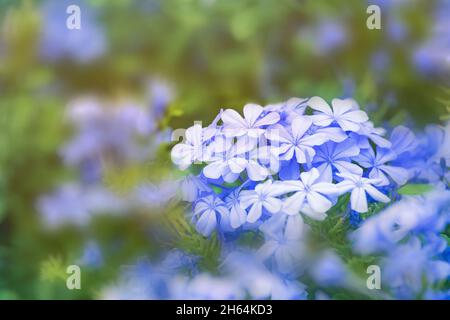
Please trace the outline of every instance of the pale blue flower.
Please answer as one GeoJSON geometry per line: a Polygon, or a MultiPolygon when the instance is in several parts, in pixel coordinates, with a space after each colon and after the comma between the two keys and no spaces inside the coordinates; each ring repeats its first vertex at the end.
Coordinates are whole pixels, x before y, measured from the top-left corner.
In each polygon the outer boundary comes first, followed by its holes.
{"type": "Polygon", "coordinates": [[[239,113],[232,109],[228,109],[223,112],[221,117],[224,124],[224,134],[231,137],[247,135],[252,138],[256,138],[263,134],[265,130],[261,127],[277,123],[280,119],[278,112],[271,112],[265,113],[263,107],[255,104],[246,104],[243,109],[244,115],[244,119],[239,113]]]}
{"type": "Polygon", "coordinates": [[[382,260],[382,278],[384,283],[393,291],[398,299],[414,299],[428,287],[430,288],[439,281],[444,280],[448,280],[450,276],[450,264],[441,260],[435,259],[439,251],[428,244],[422,244],[418,238],[412,238],[409,242],[399,245],[392,250],[387,257],[382,260]]]}
{"type": "Polygon", "coordinates": [[[361,125],[360,130],[356,132],[351,132],[349,135],[351,139],[355,142],[360,149],[365,149],[371,147],[369,139],[373,142],[378,146],[382,148],[390,148],[392,143],[383,137],[381,137],[385,134],[385,130],[382,128],[378,128],[374,127],[374,125],[370,120],[361,125]]]}
{"type": "Polygon", "coordinates": [[[370,169],[369,174],[369,178],[380,180],[381,185],[388,185],[390,182],[388,176],[398,185],[400,186],[406,183],[409,177],[409,174],[407,170],[401,167],[386,164],[392,161],[398,156],[393,152],[387,149],[381,148],[376,148],[376,155],[372,148],[367,149],[363,149],[359,155],[353,159],[363,167],[367,169],[370,169]]]}
{"type": "Polygon", "coordinates": [[[297,117],[292,122],[291,126],[288,128],[281,126],[274,126],[266,132],[266,137],[270,140],[279,142],[280,146],[276,148],[276,152],[279,156],[279,160],[291,160],[294,156],[298,163],[310,163],[315,154],[314,146],[320,145],[328,140],[326,136],[318,133],[310,136],[305,134],[312,124],[312,122],[309,118],[303,117],[297,117]]]}
{"type": "Polygon", "coordinates": [[[392,145],[391,150],[398,156],[406,152],[410,152],[416,148],[418,144],[418,142],[413,132],[409,129],[403,126],[396,126],[392,132],[390,138],[392,145]]]}
{"type": "Polygon", "coordinates": [[[324,286],[345,286],[349,279],[350,275],[343,261],[337,254],[330,250],[329,250],[320,254],[320,255],[314,262],[309,269],[312,277],[319,285],[324,286]]]}
{"type": "Polygon", "coordinates": [[[353,140],[348,139],[340,143],[328,142],[316,149],[316,154],[313,160],[312,164],[319,172],[321,180],[325,182],[332,182],[335,171],[342,172],[351,172],[357,174],[362,174],[362,169],[352,162],[352,157],[356,156],[360,153],[360,149],[354,144],[353,140]]]}
{"type": "Polygon", "coordinates": [[[320,134],[326,137],[327,141],[340,142],[344,141],[348,138],[347,134],[339,127],[331,127],[333,126],[326,127],[322,127],[312,124],[305,134],[309,135],[320,134]]]}
{"type": "Polygon", "coordinates": [[[394,203],[376,215],[364,221],[361,227],[351,234],[351,239],[353,242],[355,250],[364,254],[370,254],[390,249],[398,242],[402,240],[409,235],[415,233],[435,233],[441,231],[450,220],[450,191],[437,190],[423,196],[412,196],[406,197],[398,202],[394,203]]]}
{"type": "Polygon", "coordinates": [[[41,9],[43,26],[42,26],[40,42],[40,54],[45,60],[56,61],[54,60],[70,59],[80,63],[87,63],[102,56],[106,52],[107,46],[107,40],[105,36],[104,31],[96,20],[96,14],[93,9],[86,1],[62,0],[51,0],[45,2],[41,9]],[[66,12],[67,7],[73,4],[80,6],[81,12],[81,28],[77,29],[69,29],[66,25],[66,21],[68,16],[66,12]]]}
{"type": "Polygon", "coordinates": [[[209,236],[216,228],[220,226],[221,230],[226,231],[229,229],[230,223],[229,211],[225,203],[221,199],[214,195],[209,195],[199,199],[195,205],[194,210],[193,220],[196,226],[198,232],[205,236],[209,236]]]}
{"type": "Polygon", "coordinates": [[[337,176],[343,178],[343,181],[337,184],[336,186],[341,193],[345,193],[351,191],[350,202],[351,200],[351,209],[361,213],[368,211],[368,206],[366,193],[370,195],[374,200],[386,203],[390,201],[390,198],[385,195],[375,188],[374,185],[379,187],[382,183],[382,181],[375,179],[365,178],[360,175],[351,173],[337,173],[337,176]]]}
{"type": "Polygon", "coordinates": [[[182,179],[180,183],[181,196],[184,201],[193,202],[203,193],[211,192],[211,188],[207,184],[202,178],[201,176],[188,175],[182,179]]]}
{"type": "Polygon", "coordinates": [[[225,202],[230,213],[230,223],[231,227],[235,229],[241,226],[246,223],[247,218],[247,214],[246,210],[241,207],[239,195],[236,191],[231,193],[226,197],[225,202]]]}
{"type": "Polygon", "coordinates": [[[42,197],[38,201],[38,209],[47,227],[54,228],[66,224],[73,224],[83,226],[87,224],[95,214],[109,213],[116,214],[124,213],[128,208],[126,202],[122,199],[117,198],[113,193],[100,186],[84,186],[73,183],[63,185],[53,193],[42,197]]]}
{"type": "MultiPolygon", "coordinates": [[[[258,250],[258,254],[261,259],[272,261],[274,262],[278,271],[284,274],[295,274],[300,270],[300,266],[303,256],[303,243],[302,238],[303,234],[292,229],[293,224],[287,226],[287,215],[278,214],[273,216],[262,224],[260,227],[265,236],[265,242],[258,250]]],[[[296,219],[303,227],[303,221],[300,222],[301,216],[297,214],[296,219]]]]}
{"type": "Polygon", "coordinates": [[[336,123],[345,131],[349,131],[356,132],[360,130],[362,123],[368,121],[368,115],[363,111],[359,110],[357,105],[353,99],[332,99],[332,105],[333,109],[329,106],[327,102],[321,98],[316,96],[311,98],[308,102],[308,106],[317,111],[319,111],[312,116],[312,120],[314,124],[322,127],[332,125],[330,124],[336,123]]]}
{"type": "Polygon", "coordinates": [[[106,106],[100,101],[94,98],[83,98],[72,101],[68,107],[68,117],[77,130],[75,136],[63,146],[61,153],[66,163],[70,165],[82,165],[84,162],[93,160],[100,161],[99,157],[104,153],[108,153],[108,155],[118,162],[126,160],[142,160],[148,158],[154,149],[154,145],[150,143],[144,144],[139,143],[139,138],[150,138],[155,128],[155,124],[154,120],[144,108],[130,103],[121,103],[110,108],[106,106]]]}
{"type": "Polygon", "coordinates": [[[260,260],[253,251],[247,250],[236,250],[227,255],[223,263],[226,272],[233,277],[229,280],[239,283],[245,290],[251,299],[271,299],[275,300],[280,299],[305,299],[307,294],[305,285],[296,280],[281,274],[275,272],[271,272],[260,260]]]}
{"type": "Polygon", "coordinates": [[[251,164],[246,153],[252,150],[255,146],[255,141],[249,141],[244,138],[238,138],[235,144],[231,144],[227,141],[219,139],[213,146],[216,152],[208,158],[208,164],[203,169],[203,174],[208,178],[213,179],[217,179],[221,177],[227,182],[235,182],[241,173],[248,168],[251,170],[251,164]],[[223,147],[219,146],[223,144],[225,145],[223,147]]]}
{"type": "Polygon", "coordinates": [[[192,163],[197,162],[203,162],[206,156],[204,153],[205,151],[203,144],[203,130],[200,124],[195,124],[195,125],[187,129],[185,133],[185,137],[183,142],[178,144],[174,146],[171,152],[172,161],[182,170],[188,168],[192,163]]]}
{"type": "Polygon", "coordinates": [[[332,204],[328,197],[336,194],[337,192],[335,185],[325,182],[321,182],[319,179],[320,173],[315,167],[308,172],[301,172],[299,181],[290,180],[282,182],[282,186],[284,193],[293,192],[293,194],[284,201],[283,207],[283,211],[289,214],[295,215],[303,209],[305,205],[309,206],[315,214],[311,215],[321,221],[325,216],[325,212],[331,208],[332,204]]]}
{"type": "Polygon", "coordinates": [[[263,213],[263,208],[269,212],[270,214],[274,214],[280,211],[282,207],[282,201],[277,197],[281,195],[284,191],[279,188],[277,184],[273,184],[271,180],[268,180],[263,183],[259,183],[254,190],[244,190],[240,192],[239,197],[241,206],[244,210],[250,208],[247,217],[247,222],[253,223],[260,219],[263,213]]]}

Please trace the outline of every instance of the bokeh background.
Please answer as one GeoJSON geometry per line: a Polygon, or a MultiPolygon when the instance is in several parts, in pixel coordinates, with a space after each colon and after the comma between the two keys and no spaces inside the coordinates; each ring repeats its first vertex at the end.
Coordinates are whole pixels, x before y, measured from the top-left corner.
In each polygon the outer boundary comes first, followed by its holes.
{"type": "Polygon", "coordinates": [[[219,250],[215,241],[205,241],[183,218],[183,207],[174,200],[179,175],[170,162],[170,130],[191,126],[195,120],[210,123],[221,108],[230,107],[239,109],[248,101],[263,105],[296,97],[321,96],[328,100],[334,97],[354,97],[377,124],[388,127],[407,122],[413,129],[448,119],[450,110],[450,0],[345,1],[193,0],[70,0],[0,0],[0,299],[97,298],[105,285],[114,282],[121,270],[141,257],[156,257],[165,249],[180,248],[204,258],[201,262],[206,269],[214,270],[219,250]],[[65,283],[67,265],[84,265],[82,290],[67,290],[65,283]],[[81,7],[81,30],[68,30],[66,7],[75,3],[81,7]],[[381,7],[381,30],[368,30],[366,9],[372,3],[381,7]]]}

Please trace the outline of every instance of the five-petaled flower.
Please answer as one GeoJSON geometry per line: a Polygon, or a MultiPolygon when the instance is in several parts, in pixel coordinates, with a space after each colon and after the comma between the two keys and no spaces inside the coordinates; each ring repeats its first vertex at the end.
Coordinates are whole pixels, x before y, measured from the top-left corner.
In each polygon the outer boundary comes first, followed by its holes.
{"type": "Polygon", "coordinates": [[[252,138],[257,138],[266,131],[261,127],[274,124],[280,120],[280,115],[276,112],[264,112],[264,108],[256,104],[246,104],[243,109],[244,119],[239,113],[232,109],[228,109],[223,112],[221,117],[224,124],[224,134],[231,137],[247,135],[252,138]]]}
{"type": "Polygon", "coordinates": [[[316,96],[311,98],[308,102],[308,104],[313,110],[319,111],[312,116],[313,123],[319,126],[328,126],[335,123],[345,131],[351,131],[356,132],[360,130],[362,124],[368,120],[367,114],[363,111],[359,110],[357,105],[353,99],[332,99],[332,109],[326,101],[321,98],[316,96]]]}
{"type": "Polygon", "coordinates": [[[340,182],[336,186],[341,193],[345,193],[351,191],[350,201],[351,203],[351,209],[361,213],[368,212],[368,206],[366,193],[370,195],[374,200],[386,203],[390,201],[390,198],[385,195],[375,188],[374,185],[378,186],[382,185],[382,181],[378,179],[373,179],[362,177],[361,175],[350,173],[338,173],[337,175],[344,180],[340,182]]]}

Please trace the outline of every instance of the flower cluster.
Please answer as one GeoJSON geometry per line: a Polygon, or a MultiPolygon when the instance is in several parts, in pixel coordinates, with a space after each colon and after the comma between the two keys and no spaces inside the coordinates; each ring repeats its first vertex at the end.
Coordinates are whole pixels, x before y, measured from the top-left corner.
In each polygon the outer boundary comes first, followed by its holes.
{"type": "MultiPolygon", "coordinates": [[[[182,199],[191,203],[192,211],[189,215],[198,232],[209,238],[215,232],[223,242],[223,265],[234,255],[235,239],[249,232],[262,235],[263,241],[258,250],[255,259],[263,263],[271,275],[298,289],[291,297],[305,297],[301,275],[307,274],[321,286],[338,286],[358,291],[361,287],[355,274],[349,270],[342,259],[345,254],[336,248],[312,253],[306,240],[313,233],[312,224],[329,224],[328,213],[333,212],[340,220],[330,229],[335,230],[344,222],[354,231],[342,229],[354,257],[381,255],[378,262],[383,268],[383,282],[388,284],[388,297],[382,293],[377,297],[416,298],[421,293],[430,298],[442,298],[446,292],[433,289],[450,275],[447,244],[441,234],[450,223],[449,208],[450,127],[428,126],[423,134],[417,136],[405,126],[392,127],[388,135],[385,129],[376,127],[353,99],[333,99],[330,105],[319,96],[307,99],[293,98],[286,102],[263,107],[250,103],[244,107],[243,116],[231,109],[222,110],[212,124],[206,127],[196,124],[186,130],[184,139],[172,148],[172,160],[180,169],[189,171],[180,186],[182,199]],[[414,260],[411,271],[404,263],[414,260]],[[422,281],[425,274],[427,279],[425,287],[422,281]],[[431,193],[426,193],[429,188],[436,189],[431,193]],[[418,192],[410,189],[425,189],[418,192]]],[[[203,274],[203,281],[208,282],[209,288],[216,287],[217,283],[203,274]]],[[[316,292],[317,298],[327,298],[326,294],[316,292]]],[[[243,284],[243,280],[237,277],[235,282],[243,284]]],[[[294,291],[284,287],[285,293],[294,291]]]]}
{"type": "MultiPolygon", "coordinates": [[[[302,213],[321,221],[340,195],[350,193],[351,209],[361,213],[368,212],[368,202],[374,201],[387,203],[391,200],[385,193],[407,182],[412,174],[401,164],[393,164],[410,146],[399,145],[403,140],[395,144],[383,137],[384,130],[375,127],[353,99],[333,99],[331,106],[319,96],[308,99],[293,98],[285,103],[263,107],[248,103],[243,110],[244,116],[229,108],[220,113],[221,125],[216,121],[204,129],[198,123],[186,130],[185,140],[172,149],[172,160],[182,169],[201,165],[201,174],[189,177],[183,182],[184,199],[193,203],[195,223],[199,232],[207,236],[217,229],[221,232],[231,232],[241,227],[245,228],[260,224],[277,214],[292,216],[302,213]]],[[[413,134],[405,128],[399,127],[393,133],[394,142],[402,138],[397,136],[413,134]]]]}
{"type": "Polygon", "coordinates": [[[150,105],[145,107],[132,101],[123,101],[116,103],[107,103],[95,97],[84,97],[73,100],[67,107],[67,117],[74,130],[73,137],[62,146],[60,154],[64,164],[79,173],[77,180],[63,184],[52,193],[39,198],[37,205],[46,226],[53,228],[64,224],[87,225],[93,216],[99,214],[121,214],[142,208],[159,209],[176,195],[176,182],[171,180],[154,183],[147,179],[138,181],[138,185],[132,185],[129,190],[117,193],[115,189],[127,184],[123,179],[118,181],[109,178],[108,174],[136,164],[145,164],[149,167],[154,161],[156,152],[161,145],[169,142],[170,132],[158,130],[158,123],[172,98],[171,88],[162,80],[149,81],[148,98],[150,105]]]}

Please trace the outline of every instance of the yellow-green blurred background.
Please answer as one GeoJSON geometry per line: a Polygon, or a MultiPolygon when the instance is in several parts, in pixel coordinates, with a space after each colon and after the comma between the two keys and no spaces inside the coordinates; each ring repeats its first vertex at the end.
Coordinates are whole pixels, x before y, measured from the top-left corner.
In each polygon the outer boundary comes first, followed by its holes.
{"type": "MultiPolygon", "coordinates": [[[[0,298],[95,298],[102,286],[115,278],[121,267],[139,256],[157,254],[162,248],[173,247],[177,239],[167,239],[154,230],[164,223],[157,213],[183,211],[178,206],[135,210],[119,216],[102,215],[83,226],[69,226],[48,230],[39,211],[38,200],[64,183],[79,181],[82,167],[66,165],[61,156],[61,148],[81,130],[67,120],[68,104],[80,97],[88,96],[97,98],[106,110],[125,99],[145,108],[152,105],[152,120],[157,132],[190,126],[195,120],[210,123],[222,107],[239,108],[247,102],[265,104],[286,100],[292,96],[354,97],[376,123],[388,126],[405,123],[418,127],[445,119],[449,115],[450,29],[450,0],[402,0],[392,1],[258,0],[70,0],[0,0],[0,298]],[[89,269],[87,289],[77,292],[65,289],[65,266],[83,255],[83,248],[93,241],[102,249],[103,262],[100,267],[89,269]],[[75,3],[81,7],[81,30],[68,30],[66,7],[75,3]],[[381,30],[368,30],[366,9],[372,3],[381,7],[381,30]]],[[[169,157],[170,143],[163,143],[155,148],[148,159],[106,163],[99,182],[119,197],[142,181],[157,183],[177,178],[169,157]]],[[[201,237],[191,236],[192,243],[176,245],[200,248],[201,237]]],[[[192,230],[185,230],[187,238],[192,230]]]]}

